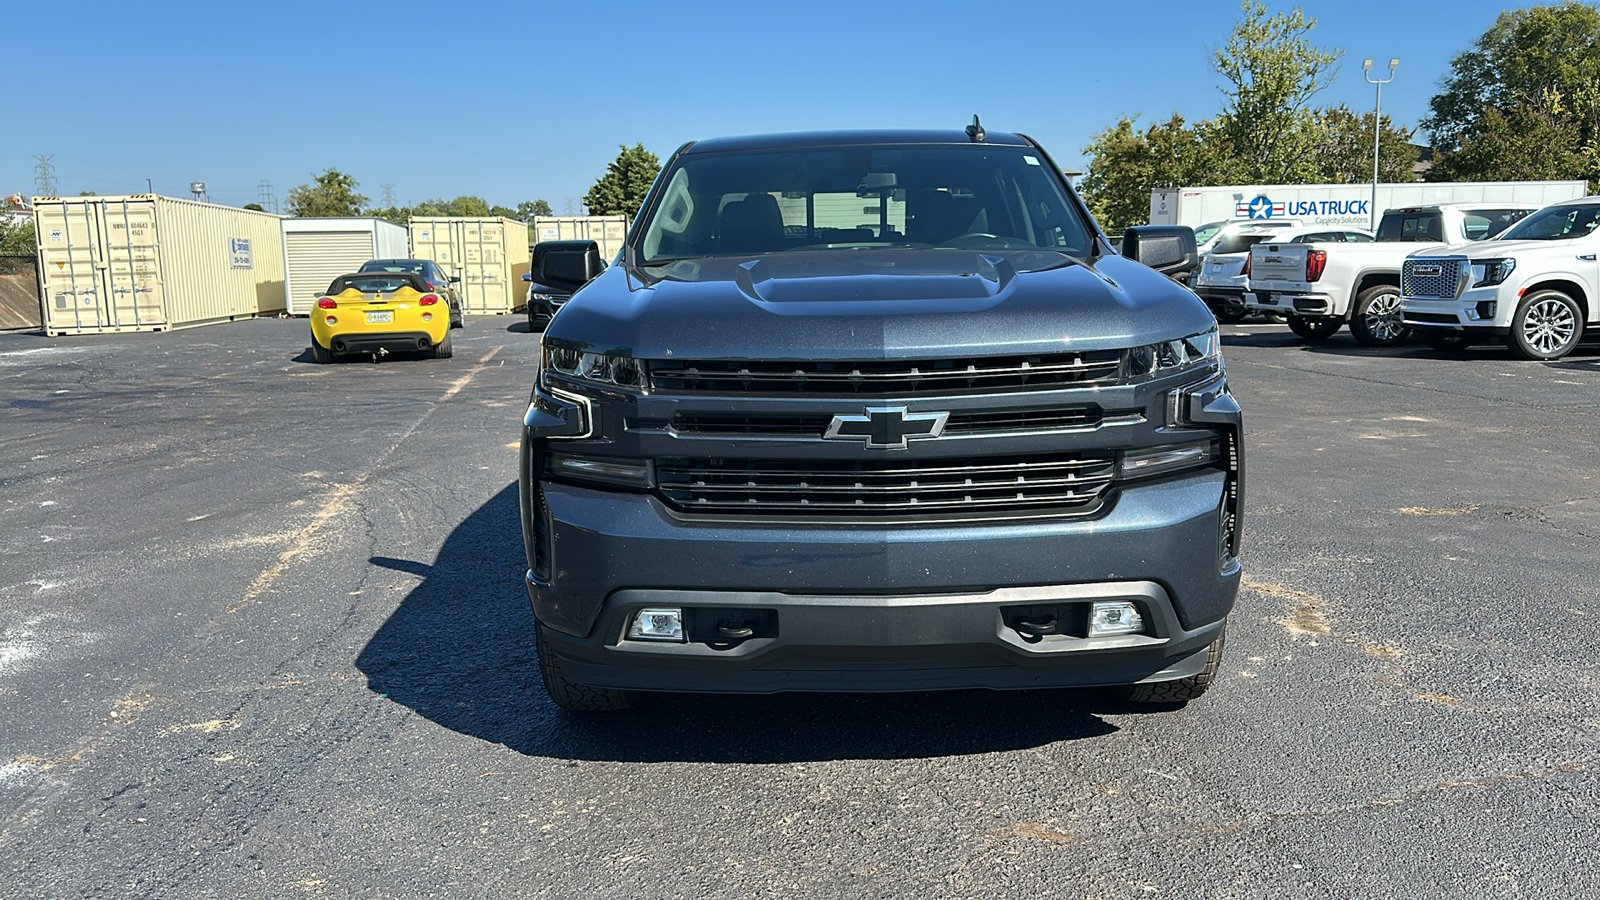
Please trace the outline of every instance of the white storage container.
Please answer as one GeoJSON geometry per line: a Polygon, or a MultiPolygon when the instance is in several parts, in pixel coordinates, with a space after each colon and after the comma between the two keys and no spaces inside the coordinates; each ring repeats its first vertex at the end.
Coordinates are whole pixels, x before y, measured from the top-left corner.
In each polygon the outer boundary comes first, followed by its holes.
{"type": "Polygon", "coordinates": [[[410,222],[411,257],[436,261],[448,274],[462,278],[456,287],[461,297],[464,311],[469,314],[507,314],[525,303],[520,275],[527,270],[529,257],[526,224],[515,219],[492,217],[413,217],[410,222]]]}
{"type": "Polygon", "coordinates": [[[613,262],[623,246],[629,224],[628,216],[620,215],[589,216],[535,217],[533,225],[534,243],[552,240],[595,240],[599,245],[602,258],[609,264],[613,262]]]}
{"type": "Polygon", "coordinates": [[[161,331],[284,312],[285,275],[280,215],[153,195],[103,197],[35,198],[33,205],[41,277],[43,324],[47,335],[136,331],[161,331]]]}
{"type": "Polygon", "coordinates": [[[335,278],[357,271],[362,264],[373,259],[406,258],[410,252],[406,227],[382,219],[349,217],[345,218],[290,218],[282,220],[282,235],[286,272],[286,309],[290,315],[308,315],[319,293],[325,292],[335,278]]]}

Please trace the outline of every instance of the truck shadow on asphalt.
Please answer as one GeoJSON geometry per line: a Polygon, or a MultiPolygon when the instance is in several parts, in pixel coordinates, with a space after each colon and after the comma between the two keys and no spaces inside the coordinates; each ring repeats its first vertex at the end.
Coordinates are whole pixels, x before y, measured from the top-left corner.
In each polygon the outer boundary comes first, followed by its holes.
{"type": "Polygon", "coordinates": [[[372,690],[446,728],[530,755],[572,760],[646,762],[678,761],[767,763],[843,759],[902,759],[1010,751],[1117,732],[1101,714],[1131,712],[1097,691],[937,692],[903,694],[652,695],[634,712],[573,716],[554,707],[543,691],[535,655],[532,612],[523,586],[517,492],[514,483],[477,510],[449,535],[433,565],[375,556],[371,564],[418,575],[424,578],[376,632],[355,661],[372,690]]]}

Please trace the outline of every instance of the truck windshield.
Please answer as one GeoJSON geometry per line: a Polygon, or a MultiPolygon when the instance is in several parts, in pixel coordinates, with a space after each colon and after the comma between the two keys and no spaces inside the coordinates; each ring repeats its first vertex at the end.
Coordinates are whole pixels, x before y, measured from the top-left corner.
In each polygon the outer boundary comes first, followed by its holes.
{"type": "Polygon", "coordinates": [[[686,258],[762,255],[781,252],[861,248],[1007,250],[1055,250],[1071,255],[1088,255],[1094,245],[1092,228],[1069,199],[1058,175],[1048,169],[1046,160],[1031,148],[975,144],[924,146],[855,146],[685,154],[663,175],[661,191],[640,231],[639,260],[645,265],[686,258]]]}
{"type": "Polygon", "coordinates": [[[1561,206],[1549,207],[1534,213],[1516,224],[1502,235],[1501,240],[1566,240],[1587,236],[1600,226],[1600,205],[1587,204],[1576,206],[1561,206]]]}

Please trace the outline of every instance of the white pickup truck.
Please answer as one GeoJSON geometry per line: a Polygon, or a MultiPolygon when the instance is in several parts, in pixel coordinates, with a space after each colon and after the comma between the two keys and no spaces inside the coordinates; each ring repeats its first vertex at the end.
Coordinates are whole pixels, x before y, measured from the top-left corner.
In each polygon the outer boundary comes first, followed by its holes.
{"type": "Polygon", "coordinates": [[[1408,255],[1444,245],[1490,240],[1536,208],[1516,203],[1443,204],[1385,211],[1374,243],[1257,244],[1251,249],[1249,288],[1245,305],[1252,311],[1287,315],[1290,329],[1306,341],[1324,341],[1348,322],[1355,340],[1366,346],[1387,346],[1403,342],[1411,332],[1401,318],[1401,266],[1408,255]]]}
{"type": "Polygon", "coordinates": [[[1457,350],[1471,343],[1501,339],[1518,355],[1531,360],[1553,360],[1569,354],[1582,338],[1586,327],[1600,323],[1600,196],[1553,204],[1521,220],[1495,240],[1416,254],[1406,260],[1401,274],[1403,321],[1432,347],[1457,350]]]}

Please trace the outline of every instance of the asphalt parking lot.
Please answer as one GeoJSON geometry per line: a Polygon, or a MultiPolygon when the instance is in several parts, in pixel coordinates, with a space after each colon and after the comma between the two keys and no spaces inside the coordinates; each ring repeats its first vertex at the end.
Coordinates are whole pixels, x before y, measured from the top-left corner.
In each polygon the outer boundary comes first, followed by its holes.
{"type": "Polygon", "coordinates": [[[636,713],[576,719],[553,708],[539,687],[515,504],[516,438],[538,353],[519,317],[470,319],[451,359],[312,365],[304,320],[259,320],[172,333],[52,339],[0,334],[0,895],[19,897],[1376,897],[1600,897],[1600,717],[1599,488],[1600,356],[1591,348],[1549,365],[1520,362],[1498,347],[1442,355],[1418,346],[1365,351],[1347,335],[1308,349],[1279,325],[1224,326],[1228,370],[1247,416],[1246,576],[1218,686],[1183,710],[1143,713],[1089,692],[659,697],[636,713]]]}

